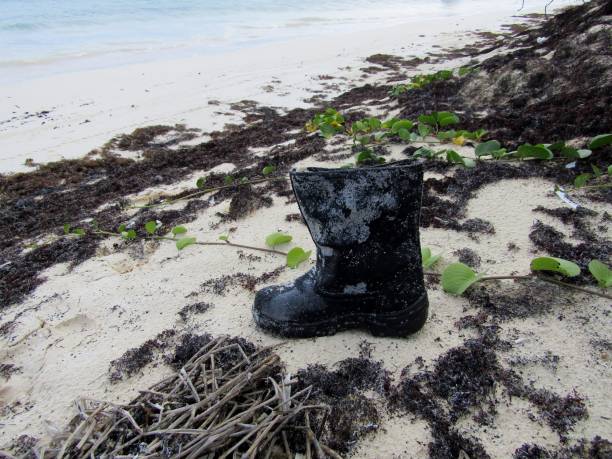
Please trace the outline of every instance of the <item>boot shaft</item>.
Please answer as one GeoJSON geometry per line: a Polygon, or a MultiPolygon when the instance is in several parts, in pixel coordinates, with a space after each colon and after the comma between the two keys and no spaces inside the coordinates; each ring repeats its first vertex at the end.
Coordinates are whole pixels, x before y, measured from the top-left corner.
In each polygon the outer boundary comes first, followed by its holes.
{"type": "Polygon", "coordinates": [[[310,168],[303,172],[291,172],[291,179],[295,195],[317,249],[316,287],[321,293],[331,295],[361,295],[387,293],[418,295],[424,293],[419,238],[419,222],[423,177],[421,162],[409,161],[390,165],[355,169],[326,169],[310,168]]]}

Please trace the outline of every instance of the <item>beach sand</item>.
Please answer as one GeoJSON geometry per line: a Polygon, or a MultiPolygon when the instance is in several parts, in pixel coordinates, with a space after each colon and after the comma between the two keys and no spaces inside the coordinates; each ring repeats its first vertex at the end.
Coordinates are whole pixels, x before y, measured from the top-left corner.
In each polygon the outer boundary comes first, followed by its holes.
{"type": "MultiPolygon", "coordinates": [[[[258,287],[290,281],[314,266],[313,258],[296,269],[285,268],[283,257],[227,247],[189,247],[179,253],[172,242],[137,241],[129,246],[110,239],[100,242],[96,255],[72,268],[69,263],[57,263],[40,274],[46,280],[22,301],[1,311],[0,361],[13,365],[16,371],[1,380],[0,445],[7,445],[22,434],[44,439],[62,430],[75,411],[74,400],[81,397],[124,403],[172,371],[162,360],[165,344],[155,351],[153,361],[133,374],[111,382],[112,362],[168,329],[193,333],[240,336],[260,345],[280,344],[283,340],[263,334],[254,325],[250,311],[255,292],[243,286],[237,272],[258,278],[272,272],[258,287]],[[187,305],[209,304],[202,313],[179,314],[187,305]]],[[[378,52],[412,58],[485,40],[477,31],[500,31],[502,24],[522,22],[501,9],[498,18],[475,15],[449,24],[423,23],[410,29],[399,27],[323,43],[285,44],[202,59],[197,58],[56,76],[0,89],[0,97],[20,108],[2,108],[1,119],[17,118],[0,126],[0,152],[0,172],[28,171],[26,157],[37,163],[80,156],[101,146],[113,136],[152,124],[181,124],[201,130],[196,137],[173,148],[209,140],[211,132],[230,124],[241,124],[246,113],[231,104],[251,99],[261,106],[279,107],[280,112],[312,105],[305,101],[316,94],[329,98],[353,87],[379,82],[393,72],[365,73],[366,57],[378,52]],[[47,109],[49,113],[28,118],[24,113],[40,113],[47,109]]],[[[509,316],[499,323],[499,337],[512,345],[496,353],[502,365],[516,370],[531,385],[565,396],[577,390],[589,413],[564,434],[567,442],[611,435],[612,423],[609,395],[610,367],[610,300],[547,285],[542,298],[522,315],[509,316]]],[[[551,181],[539,178],[501,180],[480,188],[469,202],[463,221],[478,218],[491,222],[495,234],[472,234],[430,227],[421,230],[421,243],[443,256],[442,266],[458,259],[457,249],[470,249],[480,257],[479,272],[490,274],[527,273],[531,257],[547,254],[534,245],[529,233],[536,220],[571,235],[574,228],[533,209],[562,207],[551,181]]],[[[477,329],[455,325],[467,315],[479,314],[474,298],[450,297],[434,284],[429,286],[430,318],[422,331],[407,339],[375,338],[361,331],[344,332],[331,337],[287,341],[276,349],[291,374],[311,364],[333,365],[344,359],[359,356],[366,340],[373,360],[382,361],[397,384],[405,367],[432,369],[440,356],[478,336],[477,329]]],[[[226,221],[230,201],[213,202],[183,225],[202,241],[216,241],[219,234],[229,234],[232,242],[263,247],[265,236],[279,230],[293,235],[292,245],[314,249],[306,227],[298,220],[285,218],[299,212],[296,202],[276,195],[270,203],[236,221],[226,221]]],[[[497,387],[495,420],[486,426],[467,414],[456,425],[462,434],[479,439],[491,457],[509,457],[525,442],[556,449],[561,438],[536,408],[522,398],[512,398],[497,387]]],[[[372,394],[382,413],[380,428],[362,437],[352,450],[353,458],[426,458],[432,435],[429,424],[419,417],[389,411],[380,395],[372,394]]],[[[131,204],[142,204],[162,193],[176,193],[193,189],[196,178],[210,174],[211,170],[193,170],[178,181],[124,196],[131,204]]],[[[329,157],[308,156],[294,166],[338,166],[347,162],[341,151],[350,152],[350,143],[327,145],[329,157]]],[[[470,57],[448,58],[415,66],[413,74],[466,65],[470,57]]],[[[584,219],[587,225],[601,226],[601,215],[611,210],[607,203],[587,201],[587,207],[597,213],[584,219]]],[[[491,288],[512,298],[524,294],[522,285],[505,280],[491,288]]],[[[365,102],[350,109],[374,115],[388,111],[389,100],[378,106],[365,102]]],[[[254,164],[271,148],[249,150],[254,164]]],[[[235,165],[228,161],[211,172],[231,173],[235,165]]],[[[403,148],[394,147],[387,160],[404,158],[403,148]]],[[[143,152],[110,151],[140,159],[143,152]]],[[[445,173],[427,172],[426,178],[442,178],[445,173]]],[[[184,201],[168,207],[177,210],[185,209],[184,201]]],[[[56,236],[44,235],[38,241],[52,241],[56,236]]],[[[578,244],[580,240],[568,235],[567,242],[578,244]]],[[[600,237],[610,238],[610,225],[600,237]]],[[[125,211],[126,222],[136,212],[125,211]]],[[[503,47],[477,58],[504,51],[503,47]]]]}

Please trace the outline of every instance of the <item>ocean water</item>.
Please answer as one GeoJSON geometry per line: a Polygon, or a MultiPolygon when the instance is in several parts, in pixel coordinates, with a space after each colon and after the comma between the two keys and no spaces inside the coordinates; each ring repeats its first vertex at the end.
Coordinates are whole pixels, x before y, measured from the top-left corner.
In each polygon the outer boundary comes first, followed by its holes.
{"type": "MultiPolygon", "coordinates": [[[[519,8],[521,0],[223,0],[0,0],[0,80],[6,80],[13,71],[25,76],[24,69],[31,68],[32,76],[79,67],[96,67],[150,60],[165,54],[176,56],[219,52],[229,49],[296,37],[328,35],[332,40],[334,34],[346,31],[361,30],[437,17],[443,18],[468,14],[477,10],[495,8],[499,1],[519,8]]],[[[527,0],[528,4],[540,3],[544,4],[545,0],[527,0]]]]}

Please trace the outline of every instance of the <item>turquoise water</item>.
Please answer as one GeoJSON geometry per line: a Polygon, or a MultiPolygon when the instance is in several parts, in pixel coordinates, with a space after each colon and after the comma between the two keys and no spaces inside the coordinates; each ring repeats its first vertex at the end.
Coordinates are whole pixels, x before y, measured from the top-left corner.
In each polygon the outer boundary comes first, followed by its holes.
{"type": "MultiPolygon", "coordinates": [[[[316,1],[288,0],[0,0],[0,71],[6,76],[16,69],[35,67],[37,73],[64,70],[76,66],[103,66],[154,59],[165,53],[175,56],[212,52],[301,36],[329,35],[348,30],[363,30],[380,26],[419,20],[423,18],[456,16],[487,8],[495,8],[496,0],[320,0],[316,1]]],[[[512,4],[520,5],[520,0],[498,0],[512,4]]]]}

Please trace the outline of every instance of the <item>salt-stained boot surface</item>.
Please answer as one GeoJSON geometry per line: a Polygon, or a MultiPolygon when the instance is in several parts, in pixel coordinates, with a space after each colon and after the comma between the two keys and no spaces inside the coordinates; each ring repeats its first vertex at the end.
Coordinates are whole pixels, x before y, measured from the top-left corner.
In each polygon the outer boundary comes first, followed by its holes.
{"type": "Polygon", "coordinates": [[[265,288],[257,293],[253,308],[255,321],[264,330],[287,337],[303,337],[327,335],[350,328],[363,328],[378,336],[404,336],[419,330],[427,320],[428,302],[423,280],[419,239],[419,220],[423,175],[421,163],[414,161],[402,161],[390,165],[349,169],[332,169],[310,168],[305,171],[290,173],[293,189],[302,214],[317,248],[317,266],[290,284],[265,288]]]}

